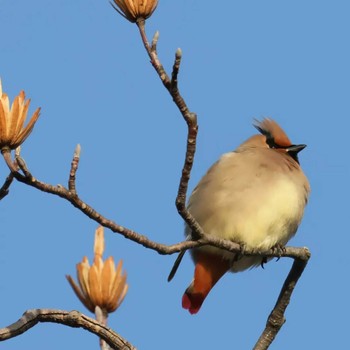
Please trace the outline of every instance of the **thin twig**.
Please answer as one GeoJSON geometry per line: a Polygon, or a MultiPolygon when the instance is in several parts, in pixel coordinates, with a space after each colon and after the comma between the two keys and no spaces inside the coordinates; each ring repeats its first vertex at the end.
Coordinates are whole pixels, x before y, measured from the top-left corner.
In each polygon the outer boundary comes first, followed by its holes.
{"type": "Polygon", "coordinates": [[[4,183],[0,189],[0,200],[1,200],[6,196],[8,195],[9,191],[9,189],[13,181],[14,177],[13,173],[10,173],[7,177],[4,183]]]}
{"type": "Polygon", "coordinates": [[[81,148],[79,144],[76,147],[72,161],[71,166],[68,183],[68,188],[71,193],[76,194],[76,183],[75,185],[76,179],[76,171],[77,173],[80,157],[81,148]]]}
{"type": "MultiPolygon", "coordinates": [[[[95,317],[97,321],[101,324],[105,326],[107,326],[108,317],[108,313],[107,313],[98,306],[96,306],[95,309],[95,317]]],[[[101,350],[110,350],[110,348],[108,344],[101,338],[100,337],[100,342],[99,340],[101,350]]]]}
{"type": "Polygon", "coordinates": [[[291,296],[297,283],[305,268],[311,255],[308,251],[305,251],[305,256],[301,259],[302,258],[295,259],[291,269],[284,283],[280,293],[277,301],[272,311],[269,316],[264,330],[254,347],[253,350],[266,350],[271,344],[275,338],[280,329],[285,322],[285,316],[284,316],[286,309],[290,302],[291,296]]]}
{"type": "Polygon", "coordinates": [[[1,150],[1,152],[7,165],[11,172],[16,172],[18,170],[15,163],[12,161],[11,154],[11,150],[9,148],[5,148],[1,150]]]}
{"type": "MultiPolygon", "coordinates": [[[[129,239],[146,247],[157,251],[161,254],[171,254],[186,249],[188,249],[208,243],[205,241],[196,243],[189,241],[169,246],[157,243],[149,239],[145,236],[130,229],[124,227],[105,217],[89,205],[80,199],[78,195],[61,185],[54,186],[43,182],[35,178],[28,169],[24,161],[21,157],[17,156],[16,160],[21,170],[26,175],[23,175],[18,172],[14,172],[13,175],[19,182],[24,183],[41,191],[55,195],[65,199],[91,219],[103,226],[110,229],[114,232],[118,233],[129,239]]],[[[239,244],[234,246],[239,249],[239,244]]]]}
{"type": "Polygon", "coordinates": [[[198,239],[204,236],[204,232],[193,217],[186,208],[186,198],[188,186],[196,149],[196,141],[198,130],[197,118],[196,114],[190,111],[179,91],[177,78],[178,76],[182,54],[180,49],[177,50],[173,67],[172,80],[170,79],[161,63],[156,50],[159,35],[158,31],[154,36],[150,47],[145,30],[145,20],[141,20],[136,23],[139,29],[141,38],[152,64],[163,84],[168,91],[183,117],[186,122],[188,129],[186,151],[185,159],[180,180],[176,201],[176,206],[180,215],[191,229],[193,239],[198,239]]]}
{"type": "Polygon", "coordinates": [[[71,312],[59,310],[45,309],[34,309],[26,311],[20,319],[14,323],[4,328],[0,329],[0,341],[4,341],[8,339],[13,338],[24,333],[31,328],[35,326],[40,322],[46,322],[63,324],[70,327],[78,328],[82,328],[96,335],[104,340],[112,349],[119,350],[137,350],[134,346],[111,329],[91,318],[77,311],[71,311],[71,312]]]}
{"type": "Polygon", "coordinates": [[[152,42],[152,46],[150,46],[147,37],[145,30],[145,20],[139,19],[136,23],[139,29],[140,35],[145,48],[149,56],[151,63],[155,69],[162,82],[168,91],[170,90],[171,86],[171,81],[159,59],[157,53],[157,44],[159,37],[159,32],[156,32],[153,38],[152,42]]]}
{"type": "Polygon", "coordinates": [[[18,181],[18,176],[24,179],[27,179],[27,181],[31,181],[35,182],[35,178],[33,177],[31,173],[28,169],[26,163],[22,157],[18,154],[16,156],[16,163],[18,167],[23,173],[23,175],[17,172],[13,174],[15,175],[15,176],[18,181]]]}
{"type": "Polygon", "coordinates": [[[151,51],[157,52],[157,45],[159,37],[159,31],[156,31],[156,32],[153,37],[151,47],[151,51]]]}
{"type": "Polygon", "coordinates": [[[180,67],[182,55],[182,50],[179,48],[178,48],[175,55],[175,59],[172,72],[171,84],[172,86],[172,91],[176,91],[178,88],[178,75],[180,67]]]}

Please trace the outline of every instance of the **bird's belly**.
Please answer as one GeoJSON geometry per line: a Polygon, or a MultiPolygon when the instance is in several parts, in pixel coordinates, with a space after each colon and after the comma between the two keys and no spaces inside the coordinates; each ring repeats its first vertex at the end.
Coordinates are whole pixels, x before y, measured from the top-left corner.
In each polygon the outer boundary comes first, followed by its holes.
{"type": "MultiPolygon", "coordinates": [[[[230,240],[244,245],[250,249],[258,249],[265,250],[270,248],[277,244],[285,245],[292,236],[294,235],[302,217],[304,205],[304,199],[297,187],[293,182],[283,179],[275,182],[272,189],[270,184],[268,189],[259,189],[257,194],[251,187],[241,193],[242,198],[235,197],[236,201],[230,201],[228,197],[220,202],[220,197],[216,204],[219,209],[213,209],[213,215],[196,218],[199,223],[207,234],[230,240]]],[[[221,249],[220,253],[228,258],[232,258],[232,254],[228,252],[224,253],[221,249]]],[[[218,253],[217,248],[209,247],[210,251],[218,253]]]]}

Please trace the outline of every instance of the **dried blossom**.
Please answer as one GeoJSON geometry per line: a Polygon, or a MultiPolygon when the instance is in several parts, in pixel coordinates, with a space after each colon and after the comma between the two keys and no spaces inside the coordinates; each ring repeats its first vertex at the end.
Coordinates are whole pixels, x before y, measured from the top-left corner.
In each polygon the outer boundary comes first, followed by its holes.
{"type": "Polygon", "coordinates": [[[11,107],[8,95],[2,91],[1,79],[0,81],[0,147],[1,151],[8,149],[12,150],[16,148],[24,142],[31,132],[39,116],[40,108],[35,111],[28,124],[24,128],[24,123],[26,119],[30,103],[30,99],[26,100],[24,91],[21,91],[18,96],[16,96],[11,107]]]}
{"type": "Polygon", "coordinates": [[[114,3],[110,2],[116,11],[131,22],[136,22],[139,20],[144,20],[150,17],[156,8],[158,4],[158,0],[113,0],[114,3]]]}
{"type": "Polygon", "coordinates": [[[82,261],[76,265],[77,271],[78,286],[71,276],[67,275],[66,277],[78,298],[86,307],[90,311],[94,313],[96,306],[100,307],[103,312],[110,313],[116,310],[122,302],[127,292],[128,288],[126,281],[126,272],[122,273],[122,260],[115,266],[113,257],[110,257],[103,261],[102,257],[104,249],[104,234],[103,227],[99,226],[95,233],[94,256],[94,263],[90,266],[87,256],[85,256],[82,261]]]}

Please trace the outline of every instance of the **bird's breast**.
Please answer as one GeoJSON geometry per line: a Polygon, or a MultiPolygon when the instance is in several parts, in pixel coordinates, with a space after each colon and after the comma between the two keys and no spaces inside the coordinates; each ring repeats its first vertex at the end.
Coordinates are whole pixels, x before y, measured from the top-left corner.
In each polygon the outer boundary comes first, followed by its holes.
{"type": "Polygon", "coordinates": [[[203,188],[199,186],[190,203],[189,210],[207,234],[216,236],[224,239],[228,239],[254,249],[268,249],[277,244],[285,245],[295,233],[303,215],[306,197],[305,188],[288,176],[273,174],[267,178],[258,174],[247,179],[225,178],[220,184],[208,181],[203,188]]]}

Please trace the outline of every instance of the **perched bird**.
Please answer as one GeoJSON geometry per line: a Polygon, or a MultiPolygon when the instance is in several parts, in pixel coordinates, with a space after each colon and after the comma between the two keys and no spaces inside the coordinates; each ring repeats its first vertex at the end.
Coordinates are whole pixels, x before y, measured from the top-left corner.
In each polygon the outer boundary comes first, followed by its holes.
{"type": "MultiPolygon", "coordinates": [[[[275,247],[283,247],[296,232],[301,221],[310,190],[309,182],[301,169],[298,159],[298,153],[307,146],[303,144],[293,145],[286,134],[276,122],[267,118],[260,122],[256,121],[254,125],[261,135],[254,135],[238,147],[235,151],[224,154],[208,171],[203,177],[193,191],[188,202],[188,209],[207,235],[211,235],[238,243],[249,249],[255,249],[266,250],[275,247]]],[[[237,272],[262,264],[264,261],[262,257],[237,256],[236,254],[212,246],[205,246],[191,250],[191,254],[195,264],[195,270],[193,280],[185,292],[182,299],[182,306],[192,314],[197,313],[206,297],[218,280],[228,271],[237,272]]],[[[168,281],[172,279],[185,253],[181,251],[169,276],[168,281]]],[[[191,230],[187,226],[185,232],[186,238],[191,238],[191,230]]]]}

